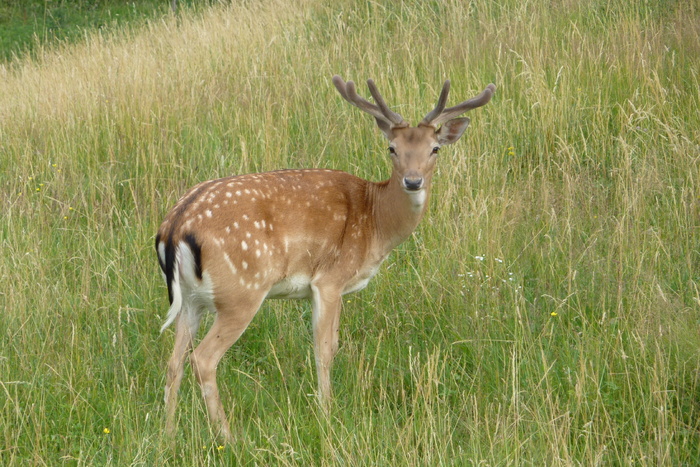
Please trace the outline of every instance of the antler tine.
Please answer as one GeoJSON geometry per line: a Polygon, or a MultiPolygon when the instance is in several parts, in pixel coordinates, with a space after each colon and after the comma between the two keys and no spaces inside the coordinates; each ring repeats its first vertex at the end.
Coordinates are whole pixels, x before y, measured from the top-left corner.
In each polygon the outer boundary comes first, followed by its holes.
{"type": "Polygon", "coordinates": [[[378,106],[371,103],[357,94],[354,82],[352,81],[345,82],[340,76],[335,75],[332,80],[335,86],[342,97],[350,103],[373,116],[377,119],[384,121],[388,124],[392,124],[392,122],[386,117],[378,106]]]}
{"type": "Polygon", "coordinates": [[[437,125],[453,118],[469,110],[480,107],[488,103],[495,92],[496,88],[494,84],[489,84],[483,92],[475,97],[450,108],[444,110],[430,122],[433,125],[437,125]]]}
{"type": "Polygon", "coordinates": [[[377,90],[372,80],[368,80],[368,85],[372,94],[378,105],[372,103],[358,95],[353,81],[349,81],[345,82],[339,75],[334,75],[332,79],[334,85],[343,98],[352,104],[375,117],[379,121],[381,121],[392,127],[400,127],[408,125],[399,114],[395,113],[390,110],[377,90]]]}
{"type": "Polygon", "coordinates": [[[450,88],[450,80],[446,80],[444,84],[436,106],[431,112],[429,112],[421,122],[421,124],[429,125],[433,123],[431,122],[442,113],[445,107],[450,88]]]}
{"type": "Polygon", "coordinates": [[[334,75],[332,78],[332,81],[334,85],[343,98],[349,101],[346,91],[346,84],[344,80],[338,75],[334,75]]]}
{"type": "Polygon", "coordinates": [[[375,100],[379,108],[382,112],[385,117],[395,126],[402,126],[406,125],[402,116],[397,113],[393,112],[388,106],[379,92],[373,80],[368,78],[367,82],[370,92],[372,96],[375,100]]]}

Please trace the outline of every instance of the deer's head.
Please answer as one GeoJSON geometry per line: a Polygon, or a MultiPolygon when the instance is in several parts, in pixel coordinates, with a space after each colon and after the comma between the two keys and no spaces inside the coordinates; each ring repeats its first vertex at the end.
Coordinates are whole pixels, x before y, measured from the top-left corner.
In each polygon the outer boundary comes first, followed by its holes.
{"type": "Polygon", "coordinates": [[[389,142],[388,150],[393,162],[392,178],[398,181],[403,189],[411,196],[424,199],[423,191],[429,187],[438,153],[441,147],[457,142],[471,122],[468,118],[457,118],[465,112],[484,105],[489,102],[497,87],[490,83],[480,95],[449,108],[445,108],[450,88],[450,80],[445,81],[437,105],[417,126],[413,127],[400,116],[389,108],[371,79],[367,81],[368,86],[375,103],[371,103],[357,94],[354,82],[350,81],[346,82],[336,74],[332,81],[342,97],[352,104],[373,116],[378,126],[389,142]]]}

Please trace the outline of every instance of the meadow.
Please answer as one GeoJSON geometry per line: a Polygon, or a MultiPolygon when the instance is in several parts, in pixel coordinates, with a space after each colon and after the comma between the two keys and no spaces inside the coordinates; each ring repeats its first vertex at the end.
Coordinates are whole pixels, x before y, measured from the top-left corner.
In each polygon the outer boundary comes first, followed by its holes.
{"type": "Polygon", "coordinates": [[[0,64],[0,465],[693,465],[700,463],[700,33],[700,7],[694,0],[457,1],[270,0],[192,8],[105,31],[97,29],[76,40],[38,46],[31,53],[0,64]],[[303,301],[269,301],[220,364],[217,378],[237,442],[223,446],[211,433],[200,392],[188,368],[183,383],[176,440],[164,436],[163,387],[174,331],[159,332],[169,305],[152,243],[160,221],[188,187],[208,178],[284,168],[329,167],[379,181],[391,171],[384,140],[371,118],[343,101],[330,81],[335,73],[358,82],[359,93],[369,96],[363,81],[372,77],[391,106],[414,124],[434,106],[443,81],[452,79],[451,104],[473,96],[492,81],[499,89],[489,105],[469,113],[472,123],[460,142],[441,151],[428,214],[412,237],[396,249],[364,292],[345,296],[341,325],[341,347],[331,374],[335,398],[327,420],[317,406],[309,304],[303,301]]]}
{"type": "MultiPolygon", "coordinates": [[[[142,0],[126,2],[119,0],[4,0],[0,5],[0,60],[6,61],[39,51],[56,42],[72,42],[95,30],[107,31],[128,24],[132,27],[141,24],[150,18],[156,18],[168,12],[169,6],[164,2],[157,0],[142,0]]],[[[188,4],[197,0],[181,0],[188,4]]]]}

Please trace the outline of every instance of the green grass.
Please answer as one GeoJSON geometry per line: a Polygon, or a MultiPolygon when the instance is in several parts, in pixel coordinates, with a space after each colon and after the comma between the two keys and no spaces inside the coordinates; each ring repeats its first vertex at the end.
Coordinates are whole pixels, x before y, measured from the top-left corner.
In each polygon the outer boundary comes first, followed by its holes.
{"type": "Polygon", "coordinates": [[[700,462],[700,126],[698,6],[692,1],[642,2],[370,2],[343,0],[330,7],[308,0],[297,2],[244,2],[181,14],[37,48],[33,55],[0,67],[0,375],[0,462],[4,465],[246,464],[319,465],[693,465],[700,462]],[[499,87],[492,102],[471,114],[472,124],[461,142],[441,153],[429,214],[413,236],[396,250],[367,289],[345,298],[340,349],[332,376],[335,398],[329,423],[316,408],[309,305],[304,302],[269,302],[219,366],[220,388],[238,442],[220,449],[210,432],[202,398],[188,369],[183,385],[178,436],[173,446],[163,434],[164,367],[172,347],[172,332],[158,333],[168,306],[152,243],[161,219],[186,188],[202,180],[231,174],[291,167],[329,167],[376,180],[389,176],[384,143],[370,118],[343,102],[329,81],[334,72],[359,82],[372,76],[389,102],[414,123],[433,107],[443,79],[452,79],[452,102],[473,96],[491,81],[499,87]]]}
{"type": "Polygon", "coordinates": [[[118,0],[4,0],[0,5],[0,59],[7,61],[28,55],[36,54],[38,50],[58,42],[73,42],[96,30],[107,31],[128,25],[132,26],[142,24],[146,19],[161,16],[169,11],[168,3],[156,0],[142,0],[126,2],[118,0]]]}

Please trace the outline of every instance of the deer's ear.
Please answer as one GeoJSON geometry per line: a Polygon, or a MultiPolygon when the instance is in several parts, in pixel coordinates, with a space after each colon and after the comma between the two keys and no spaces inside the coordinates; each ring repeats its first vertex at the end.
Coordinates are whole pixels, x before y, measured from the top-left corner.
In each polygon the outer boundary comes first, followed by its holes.
{"type": "Polygon", "coordinates": [[[440,145],[452,144],[459,140],[470,123],[470,118],[455,118],[444,123],[437,132],[438,141],[440,145]]]}

